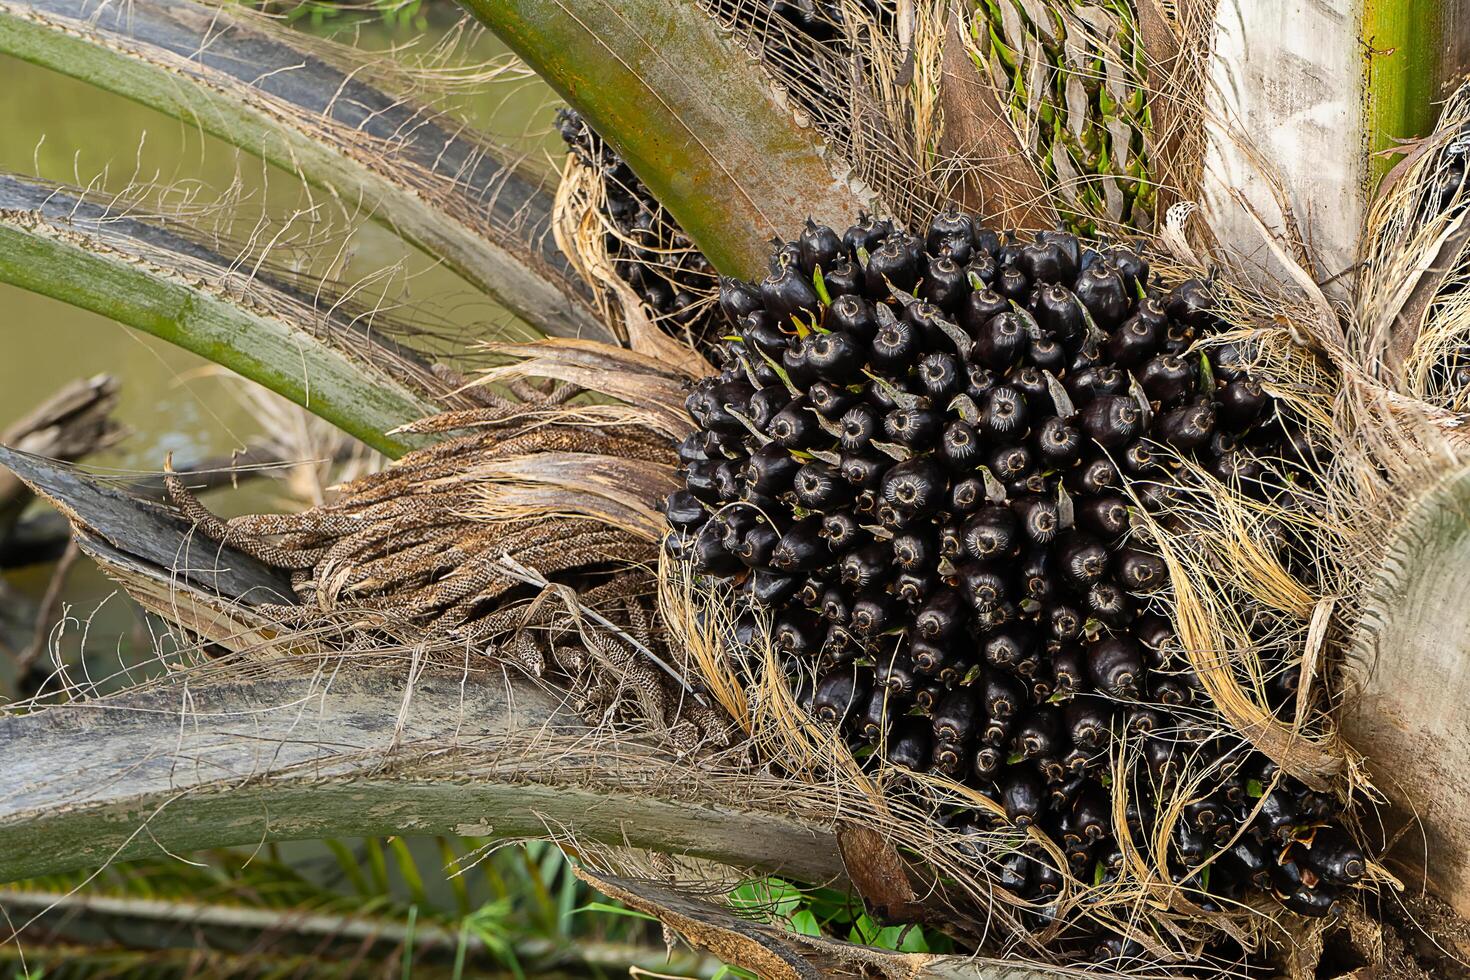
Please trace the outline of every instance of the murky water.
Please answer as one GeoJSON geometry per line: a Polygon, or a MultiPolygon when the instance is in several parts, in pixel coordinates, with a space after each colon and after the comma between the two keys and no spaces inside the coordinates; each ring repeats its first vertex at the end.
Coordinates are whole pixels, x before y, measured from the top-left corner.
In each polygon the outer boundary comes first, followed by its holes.
{"type": "MultiPolygon", "coordinates": [[[[71,379],[108,371],[123,384],[116,418],[130,431],[127,439],[89,462],[126,471],[156,471],[170,450],[179,461],[197,460],[243,448],[262,436],[258,413],[240,396],[238,380],[227,378],[190,353],[64,304],[0,284],[0,430],[71,379]]],[[[23,62],[0,55],[0,169],[113,192],[137,183],[172,186],[204,203],[229,187],[234,217],[247,222],[256,214],[289,215],[307,201],[304,189],[292,178],[191,127],[121,98],[23,62]]],[[[392,278],[400,301],[423,304],[426,317],[471,336],[507,319],[502,311],[376,225],[350,229],[348,279],[396,264],[401,270],[392,278]]],[[[539,81],[508,77],[481,83],[472,94],[454,95],[455,107],[492,134],[521,148],[531,160],[555,167],[559,144],[550,130],[552,94],[539,81]]],[[[104,651],[116,670],[117,652],[147,641],[142,620],[89,563],[79,562],[70,573],[64,595],[75,617],[92,619],[87,649],[104,651]]],[[[28,630],[4,627],[6,605],[13,611],[38,602],[51,575],[48,567],[9,573],[3,582],[14,592],[9,603],[0,592],[0,641],[12,646],[29,641],[28,630]]],[[[415,26],[390,28],[375,19],[353,26],[335,18],[322,25],[303,25],[317,33],[356,33],[365,47],[401,46],[419,36],[415,26]]],[[[269,487],[213,502],[223,511],[238,511],[270,499],[269,487]]],[[[476,59],[493,59],[505,51],[491,38],[480,36],[470,49],[476,59]]],[[[427,27],[427,36],[442,36],[451,23],[434,17],[427,27]]]]}

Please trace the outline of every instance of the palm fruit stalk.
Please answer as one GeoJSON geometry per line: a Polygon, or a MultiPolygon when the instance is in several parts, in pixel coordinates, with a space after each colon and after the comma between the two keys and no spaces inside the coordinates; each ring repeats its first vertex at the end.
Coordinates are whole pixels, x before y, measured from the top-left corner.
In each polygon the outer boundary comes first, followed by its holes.
{"type": "MultiPolygon", "coordinates": [[[[1186,458],[1246,494],[1265,499],[1310,474],[1281,461],[1299,459],[1300,431],[1246,371],[1249,350],[1234,342],[1197,343],[1224,330],[1204,281],[1160,284],[1145,257],[1126,245],[1090,248],[1069,233],[996,234],[951,208],[917,236],[866,216],[842,233],[813,224],[775,249],[762,282],[721,281],[727,340],[714,356],[722,371],[693,385],[686,404],[699,429],[678,447],[685,487],[668,497],[669,547],[702,574],[726,580],[770,613],[772,643],[795,674],[816,672],[810,712],[842,731],[859,758],[887,759],[959,779],[1001,805],[1009,823],[1050,834],[1084,884],[1117,879],[1123,863],[1111,807],[1112,751],[1125,734],[1143,749],[1129,817],[1132,840],[1150,840],[1164,797],[1204,766],[1213,780],[1188,805],[1164,859],[1173,878],[1194,883],[1206,904],[1268,891],[1295,912],[1324,916],[1363,874],[1364,858],[1338,826],[1342,804],[1289,778],[1259,753],[1233,750],[1196,722],[1210,703],[1162,609],[1169,573],[1138,528],[1139,507],[1167,522],[1168,490],[1186,458]]],[[[1045,902],[1061,884],[1045,861],[1029,860],[1029,869],[1004,883],[1023,898],[1045,902]]],[[[1289,679],[1271,682],[1272,704],[1284,715],[1296,707],[1289,679]]],[[[992,818],[977,810],[953,814],[954,825],[984,831],[992,818]]],[[[1295,677],[1283,663],[1263,662],[1264,676],[1295,677]]]]}
{"type": "Polygon", "coordinates": [[[1055,198],[1060,217],[1078,234],[1095,234],[1102,228],[1149,227],[1155,198],[1147,146],[1153,126],[1146,98],[1146,57],[1132,4],[1126,0],[1107,0],[1101,3],[1028,4],[1017,0],[977,0],[968,25],[977,69],[995,86],[1011,113],[1011,122],[1055,198]]]}

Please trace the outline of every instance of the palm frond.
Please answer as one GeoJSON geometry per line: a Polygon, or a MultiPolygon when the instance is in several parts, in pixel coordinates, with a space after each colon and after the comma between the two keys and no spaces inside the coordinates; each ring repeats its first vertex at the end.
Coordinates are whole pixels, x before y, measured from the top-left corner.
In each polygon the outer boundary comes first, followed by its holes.
{"type": "Polygon", "coordinates": [[[376,87],[366,79],[383,74],[359,53],[306,40],[241,7],[204,5],[184,0],[135,0],[122,6],[88,0],[14,0],[0,5],[0,50],[72,76],[191,123],[294,174],[349,207],[361,207],[543,333],[565,336],[608,336],[582,286],[549,234],[553,197],[542,176],[519,164],[516,153],[494,145],[457,120],[376,87]]]}

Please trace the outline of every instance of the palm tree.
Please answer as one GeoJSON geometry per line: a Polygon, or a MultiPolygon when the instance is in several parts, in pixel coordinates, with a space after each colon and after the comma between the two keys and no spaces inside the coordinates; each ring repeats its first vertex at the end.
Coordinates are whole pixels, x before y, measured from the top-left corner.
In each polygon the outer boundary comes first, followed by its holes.
{"type": "MultiPolygon", "coordinates": [[[[0,49],[183,118],[366,212],[550,339],[493,346],[480,361],[451,366],[412,315],[388,315],[266,264],[246,269],[183,218],[14,177],[0,178],[0,279],[85,307],[182,345],[290,398],[404,465],[353,491],[351,521],[387,500],[418,500],[453,536],[409,538],[405,524],[386,528],[375,557],[451,551],[497,633],[429,628],[392,604],[339,607],[320,585],[307,609],[292,573],[307,566],[261,537],[323,534],[335,515],[228,525],[210,516],[176,480],[169,510],[70,468],[4,449],[0,460],[71,517],[79,547],[186,638],[167,675],[137,688],[3,718],[10,759],[0,813],[0,876],[55,875],[137,856],[276,840],[409,833],[552,839],[585,858],[579,874],[697,944],[769,977],[869,971],[891,976],[1051,976],[1042,945],[1014,939],[1012,963],[889,952],[755,922],[696,894],[750,872],[851,885],[888,920],[937,925],[974,942],[988,926],[932,899],[955,883],[900,834],[907,805],[821,753],[795,723],[764,729],[773,695],[720,659],[721,606],[673,571],[651,576],[664,526],[657,502],[674,487],[670,443],[691,431],[683,390],[708,368],[679,315],[642,302],[633,279],[607,274],[610,245],[586,167],[571,165],[558,189],[504,150],[351,66],[349,53],[304,45],[247,11],[163,0],[100,8],[78,0],[27,0],[0,7],[0,49]],[[542,677],[587,666],[623,686],[621,703],[594,684],[568,692],[542,677]],[[554,612],[576,642],[546,649],[519,638],[554,612]]],[[[1349,651],[1387,653],[1341,724],[1394,803],[1429,816],[1433,889],[1468,914],[1458,743],[1465,717],[1458,697],[1465,489],[1458,439],[1465,389],[1445,382],[1444,358],[1461,344],[1466,98],[1447,89],[1465,65],[1460,4],[1440,4],[1432,32],[1412,19],[1420,4],[1370,4],[1364,14],[1189,3],[935,2],[747,3],[740,0],[469,0],[465,5],[575,108],[667,214],[667,222],[721,274],[759,279],[771,246],[812,218],[840,227],[867,210],[919,227],[955,200],[1002,224],[1145,237],[1182,269],[1213,263],[1246,317],[1296,344],[1271,381],[1318,410],[1335,460],[1319,544],[1342,590],[1306,597],[1293,622],[1305,687],[1349,651]]],[[[1335,734],[1266,722],[1235,686],[1212,690],[1218,709],[1287,770],[1358,776],[1358,759],[1335,734]]],[[[1190,946],[1187,929],[1148,951],[1190,946]]]]}

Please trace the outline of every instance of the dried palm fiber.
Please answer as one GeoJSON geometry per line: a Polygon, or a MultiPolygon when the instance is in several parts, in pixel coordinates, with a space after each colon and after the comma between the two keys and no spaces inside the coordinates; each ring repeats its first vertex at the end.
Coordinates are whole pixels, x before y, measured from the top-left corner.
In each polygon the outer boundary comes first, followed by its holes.
{"type": "Polygon", "coordinates": [[[618,325],[617,337],[637,351],[644,348],[654,330],[670,335],[692,350],[702,351],[715,341],[717,277],[709,262],[616,152],[574,110],[562,109],[556,123],[569,151],[558,190],[554,227],[559,245],[586,281],[597,287],[605,321],[618,325]]]}
{"type": "Polygon", "coordinates": [[[289,569],[300,606],[256,605],[253,610],[290,630],[316,658],[331,649],[358,657],[411,644],[430,658],[459,663],[468,649],[563,685],[580,709],[599,721],[630,722],[663,734],[675,751],[690,752],[727,744],[726,726],[681,679],[652,604],[658,524],[652,505],[670,487],[674,455],[666,435],[647,424],[649,415],[618,406],[564,405],[563,392],[518,383],[520,392],[539,396],[535,401],[453,412],[415,424],[419,430],[465,434],[408,455],[385,470],[337,487],[335,499],[297,515],[249,515],[224,522],[211,514],[172,471],[165,478],[169,496],[203,536],[229,544],[275,567],[289,569]],[[580,649],[579,659],[555,655],[556,649],[580,649]],[[599,487],[600,472],[614,474],[599,487]]]}

